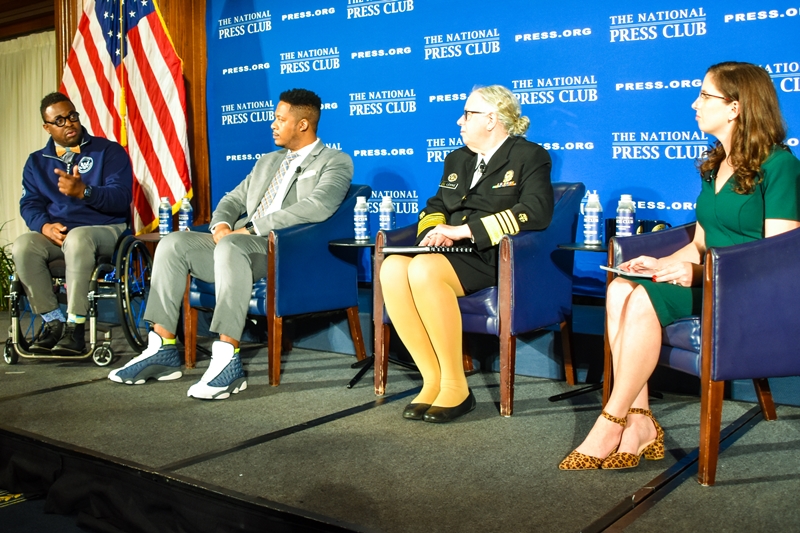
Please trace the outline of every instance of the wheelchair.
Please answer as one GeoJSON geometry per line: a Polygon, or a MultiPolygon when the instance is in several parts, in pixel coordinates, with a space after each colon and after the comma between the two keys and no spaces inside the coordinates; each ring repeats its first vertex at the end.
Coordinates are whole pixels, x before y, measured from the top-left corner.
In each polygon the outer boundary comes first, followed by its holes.
{"type": "MultiPolygon", "coordinates": [[[[135,352],[140,353],[147,345],[148,328],[143,318],[149,288],[152,269],[152,260],[145,243],[137,239],[127,229],[118,239],[113,257],[99,256],[90,281],[87,327],[90,339],[83,353],[76,355],[41,354],[31,352],[30,347],[44,331],[44,321],[32,311],[20,281],[13,277],[9,297],[9,311],[11,319],[8,338],[5,343],[3,357],[5,363],[11,365],[16,364],[20,358],[79,361],[91,358],[97,366],[107,366],[113,361],[111,327],[102,333],[102,338],[98,339],[99,314],[98,307],[99,300],[112,299],[116,300],[116,318],[128,343],[135,352]]],[[[52,275],[54,289],[58,294],[59,303],[66,303],[65,280],[65,264],[63,260],[57,260],[48,265],[52,275]]]]}

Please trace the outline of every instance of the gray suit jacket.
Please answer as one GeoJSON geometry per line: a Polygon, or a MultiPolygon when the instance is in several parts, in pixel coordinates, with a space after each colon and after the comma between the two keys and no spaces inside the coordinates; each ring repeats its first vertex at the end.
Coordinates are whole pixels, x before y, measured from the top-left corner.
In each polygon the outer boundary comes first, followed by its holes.
{"type": "MultiPolygon", "coordinates": [[[[290,182],[280,210],[255,220],[254,225],[260,235],[265,236],[272,230],[307,223],[316,223],[326,220],[336,211],[348,192],[353,175],[353,164],[350,156],[338,150],[327,148],[321,141],[303,161],[300,174],[296,172],[287,178],[290,182]]],[[[261,157],[257,162],[250,173],[240,184],[221,199],[212,216],[210,227],[223,222],[229,224],[235,231],[250,221],[284,158],[287,150],[281,149],[261,157]]]]}

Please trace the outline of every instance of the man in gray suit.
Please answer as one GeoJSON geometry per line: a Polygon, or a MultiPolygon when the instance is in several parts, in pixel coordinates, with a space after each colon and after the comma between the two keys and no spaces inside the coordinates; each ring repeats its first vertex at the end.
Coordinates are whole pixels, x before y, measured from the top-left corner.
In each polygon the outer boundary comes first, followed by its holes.
{"type": "Polygon", "coordinates": [[[199,382],[189,388],[187,396],[204,399],[223,399],[248,387],[238,352],[253,282],[266,276],[267,236],[271,230],[300,224],[323,222],[336,211],[348,192],[353,173],[352,159],[343,152],[325,147],[316,134],[321,108],[320,97],[302,88],[282,92],[271,128],[275,145],[283,148],[260,158],[249,175],[237,187],[222,198],[213,214],[210,226],[212,233],[182,232],[172,233],[160,241],[155,257],[150,290],[144,318],[153,325],[145,351],[122,368],[114,370],[108,375],[111,381],[128,384],[143,384],[149,377],[161,381],[181,378],[181,359],[175,344],[175,334],[188,272],[203,281],[215,283],[217,304],[210,327],[220,338],[212,344],[212,357],[209,367],[199,382]]]}

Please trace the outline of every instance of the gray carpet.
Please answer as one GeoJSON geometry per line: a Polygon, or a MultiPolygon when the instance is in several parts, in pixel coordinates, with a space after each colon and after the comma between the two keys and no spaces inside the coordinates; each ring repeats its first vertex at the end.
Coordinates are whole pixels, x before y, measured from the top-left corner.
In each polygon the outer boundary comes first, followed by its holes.
{"type": "MultiPolygon", "coordinates": [[[[327,516],[360,530],[388,532],[427,531],[524,531],[575,532],[590,525],[696,448],[699,429],[699,400],[693,397],[672,395],[653,401],[653,410],[666,431],[668,454],[663,461],[646,461],[637,469],[622,471],[560,472],[556,465],[582,439],[599,413],[599,392],[552,404],[547,397],[571,389],[563,382],[517,376],[514,417],[504,419],[498,415],[498,374],[474,374],[468,378],[479,404],[476,410],[454,423],[443,426],[403,420],[399,414],[420,383],[416,373],[391,365],[386,401],[375,403],[370,372],[353,390],[344,387],[354,373],[351,356],[297,349],[284,355],[281,386],[269,387],[264,348],[244,352],[249,389],[225,401],[206,402],[186,398],[186,391],[208,366],[207,358],[177,381],[136,386],[119,385],[104,379],[109,369],[95,367],[91,362],[69,363],[22,360],[17,366],[0,366],[0,423],[198,483],[276,502],[303,512],[327,516]]],[[[797,530],[800,523],[796,502],[800,487],[800,408],[781,406],[778,422],[758,422],[721,454],[716,487],[700,487],[689,474],[670,491],[662,491],[616,526],[635,532],[703,530],[710,532],[776,529],[797,530]]],[[[751,404],[727,401],[723,412],[723,428],[751,409],[751,404]]],[[[120,335],[113,345],[120,358],[111,365],[118,367],[133,356],[120,335]]]]}

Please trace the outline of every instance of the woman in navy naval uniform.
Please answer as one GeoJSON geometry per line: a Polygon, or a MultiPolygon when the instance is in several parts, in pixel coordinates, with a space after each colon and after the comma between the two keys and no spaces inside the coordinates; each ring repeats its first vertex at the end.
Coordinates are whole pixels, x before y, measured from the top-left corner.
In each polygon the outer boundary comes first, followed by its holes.
{"type": "Polygon", "coordinates": [[[380,274],[386,307],[399,336],[411,354],[423,377],[422,391],[403,411],[404,418],[432,422],[447,422],[474,409],[477,403],[467,384],[462,365],[461,317],[456,298],[497,284],[497,245],[504,234],[515,234],[522,230],[542,230],[550,224],[553,210],[553,192],[550,177],[551,159],[543,147],[522,138],[531,121],[521,115],[521,108],[513,94],[505,87],[495,85],[474,90],[466,102],[464,113],[457,122],[465,147],[450,153],[445,159],[443,176],[436,195],[430,199],[419,217],[417,243],[421,246],[472,246],[472,253],[419,254],[411,256],[391,255],[383,263],[380,274]]]}

